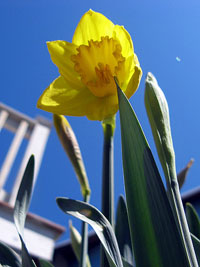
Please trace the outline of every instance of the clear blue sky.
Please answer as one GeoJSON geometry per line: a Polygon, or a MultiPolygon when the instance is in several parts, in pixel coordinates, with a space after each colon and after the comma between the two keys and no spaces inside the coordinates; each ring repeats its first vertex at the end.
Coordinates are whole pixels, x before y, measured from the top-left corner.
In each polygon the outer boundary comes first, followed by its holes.
{"type": "MultiPolygon", "coordinates": [[[[0,101],[32,117],[41,115],[51,119],[51,115],[36,108],[37,101],[41,93],[58,75],[57,67],[51,61],[46,45],[46,41],[59,40],[71,41],[76,26],[83,14],[90,8],[102,13],[116,24],[124,25],[132,37],[135,50],[140,62],[143,72],[143,77],[139,88],[135,95],[131,98],[131,102],[138,116],[156,159],[156,153],[144,105],[144,80],[148,71],[153,72],[166,96],[169,106],[173,139],[176,155],[178,172],[193,157],[195,161],[182,191],[184,192],[193,188],[199,186],[200,158],[200,126],[199,122],[200,106],[199,101],[200,97],[199,82],[200,56],[200,36],[199,32],[200,18],[200,0],[155,1],[111,0],[92,1],[52,0],[0,0],[0,51],[1,56],[0,67],[1,86],[0,93],[0,101]],[[179,62],[176,57],[180,58],[179,62]]],[[[76,199],[82,199],[79,186],[72,168],[58,140],[54,128],[52,130],[45,153],[35,189],[30,210],[35,213],[66,226],[69,216],[64,215],[57,207],[54,199],[58,196],[64,196],[76,199]]],[[[100,209],[101,189],[102,147],[103,141],[102,128],[99,122],[90,121],[85,118],[70,117],[69,120],[75,132],[81,148],[92,190],[91,203],[100,209]]],[[[115,137],[115,194],[116,198],[123,189],[119,119],[117,115],[117,125],[115,137]]],[[[0,138],[0,145],[4,148],[3,142],[0,138]]],[[[75,225],[79,226],[78,221],[74,221],[75,225]]],[[[0,154],[0,164],[2,161],[2,154],[0,154]]]]}

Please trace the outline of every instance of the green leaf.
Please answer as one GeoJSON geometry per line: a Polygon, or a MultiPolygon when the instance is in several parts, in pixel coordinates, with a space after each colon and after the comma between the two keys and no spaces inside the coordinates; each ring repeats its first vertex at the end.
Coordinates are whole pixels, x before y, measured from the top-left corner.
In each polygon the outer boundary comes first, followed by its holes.
{"type": "Polygon", "coordinates": [[[16,252],[5,244],[1,242],[0,243],[0,266],[7,267],[21,267],[20,258],[19,260],[19,255],[16,254],[16,252]]]}
{"type": "Polygon", "coordinates": [[[196,255],[199,266],[200,264],[200,241],[197,237],[192,234],[191,235],[192,240],[196,255]]]}
{"type": "Polygon", "coordinates": [[[23,240],[23,235],[25,222],[28,209],[30,202],[32,189],[34,174],[34,156],[32,155],[29,160],[24,173],[18,192],[15,204],[14,211],[14,221],[18,232],[22,247],[22,267],[31,267],[35,266],[34,262],[29,254],[25,244],[23,240]]]}
{"type": "Polygon", "coordinates": [[[162,266],[171,267],[190,266],[186,254],[169,202],[160,176],[149,147],[137,118],[131,106],[126,97],[118,86],[118,92],[120,116],[121,127],[122,149],[123,162],[126,197],[128,210],[128,215],[131,232],[131,236],[134,252],[136,262],[136,266],[153,266],[162,266]]]}
{"type": "Polygon", "coordinates": [[[159,86],[154,76],[150,73],[148,73],[146,78],[145,85],[145,105],[151,127],[159,158],[165,175],[168,192],[168,195],[174,216],[179,229],[182,236],[183,243],[188,256],[188,258],[192,266],[198,266],[197,260],[195,254],[186,218],[181,198],[177,177],[176,170],[175,155],[172,138],[170,126],[170,119],[168,105],[167,101],[163,92],[159,86]]]}
{"type": "Polygon", "coordinates": [[[126,259],[122,257],[123,267],[135,267],[135,265],[131,264],[125,260],[126,259]]]}
{"type": "Polygon", "coordinates": [[[54,267],[51,263],[45,260],[40,259],[39,261],[40,263],[40,267],[54,267]]]}
{"type": "Polygon", "coordinates": [[[22,254],[21,252],[22,256],[22,267],[36,267],[35,263],[34,262],[29,254],[29,253],[24,242],[22,237],[20,233],[19,235],[22,246],[22,252],[21,250],[22,254]]]}
{"type": "Polygon", "coordinates": [[[91,205],[84,202],[74,200],[65,198],[57,198],[57,203],[61,210],[67,214],[71,215],[81,220],[86,222],[91,225],[99,238],[102,244],[107,255],[110,266],[121,267],[123,266],[116,238],[112,228],[110,224],[103,214],[97,209],[91,205]]]}
{"type": "Polygon", "coordinates": [[[200,239],[200,220],[198,215],[196,211],[192,205],[193,204],[187,203],[186,204],[186,215],[189,227],[191,233],[199,239],[200,239]]]}
{"type": "Polygon", "coordinates": [[[23,233],[25,222],[26,217],[30,201],[31,196],[33,179],[34,173],[34,156],[31,156],[29,160],[22,179],[18,192],[15,204],[14,211],[14,221],[17,229],[19,233],[23,236],[23,233]]]}
{"type": "Polygon", "coordinates": [[[126,204],[124,199],[123,196],[120,196],[118,201],[117,212],[116,222],[115,231],[116,236],[120,251],[120,252],[123,257],[128,263],[133,264],[133,255],[131,243],[130,231],[129,227],[127,209],[126,204]]]}
{"type": "MultiPolygon", "coordinates": [[[[80,262],[81,256],[81,248],[82,238],[80,234],[77,229],[73,226],[71,220],[69,223],[70,233],[70,235],[72,247],[77,259],[78,259],[79,263],[80,262]]],[[[86,265],[87,267],[91,267],[90,261],[88,255],[86,257],[86,265]]]]}

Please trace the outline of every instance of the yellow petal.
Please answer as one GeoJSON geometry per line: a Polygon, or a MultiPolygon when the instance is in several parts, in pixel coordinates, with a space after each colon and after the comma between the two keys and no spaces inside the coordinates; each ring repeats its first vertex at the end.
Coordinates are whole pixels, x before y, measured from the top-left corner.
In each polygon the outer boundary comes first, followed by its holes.
{"type": "Polygon", "coordinates": [[[120,88],[123,90],[121,91],[125,91],[129,82],[129,81],[132,76],[134,72],[135,67],[134,56],[135,55],[129,56],[131,57],[126,58],[124,63],[117,73],[117,78],[119,82],[120,88]]]}
{"type": "Polygon", "coordinates": [[[128,57],[132,55],[133,55],[134,49],[133,50],[133,45],[131,37],[128,32],[127,32],[123,26],[115,25],[114,27],[113,34],[113,38],[118,40],[121,45],[122,49],[122,54],[124,57],[128,57]]]}
{"type": "Polygon", "coordinates": [[[135,70],[133,74],[125,91],[126,96],[129,98],[134,94],[138,87],[142,76],[142,71],[140,67],[141,66],[137,66],[136,65],[135,70]]]}
{"type": "Polygon", "coordinates": [[[140,66],[140,64],[138,60],[138,58],[136,54],[134,54],[134,62],[136,66],[140,66]]]}
{"type": "Polygon", "coordinates": [[[118,108],[118,102],[117,93],[116,95],[108,96],[107,96],[103,98],[99,98],[97,97],[93,99],[88,106],[86,113],[87,118],[91,120],[97,120],[101,121],[113,115],[117,112],[118,108]]]}
{"type": "Polygon", "coordinates": [[[97,12],[95,12],[91,10],[90,10],[84,14],[76,28],[73,38],[72,43],[73,43],[79,46],[80,45],[88,45],[88,41],[91,40],[96,41],[100,41],[102,37],[106,36],[111,37],[113,32],[114,24],[108,19],[103,15],[97,12]]]}
{"type": "Polygon", "coordinates": [[[101,121],[106,118],[116,113],[118,109],[118,104],[117,95],[102,98],[94,97],[86,87],[81,90],[72,89],[71,85],[61,76],[60,76],[50,84],[50,85],[43,93],[38,100],[37,107],[41,109],[55,114],[59,114],[73,116],[87,116],[91,120],[97,120],[101,121]]]}
{"type": "Polygon", "coordinates": [[[50,84],[50,85],[43,93],[40,97],[37,104],[37,107],[46,111],[51,112],[55,114],[69,115],[74,116],[82,116],[86,115],[86,111],[88,107],[88,103],[92,101],[94,98],[90,91],[83,87],[81,90],[79,88],[78,90],[61,76],[60,76],[50,84]]]}
{"type": "Polygon", "coordinates": [[[72,55],[77,53],[77,49],[76,51],[77,46],[68,42],[59,40],[57,41],[47,42],[48,49],[51,56],[51,58],[54,64],[56,64],[59,69],[60,74],[67,80],[72,84],[77,87],[77,89],[82,86],[81,83],[80,78],[78,74],[74,69],[74,64],[71,59],[72,55]]]}

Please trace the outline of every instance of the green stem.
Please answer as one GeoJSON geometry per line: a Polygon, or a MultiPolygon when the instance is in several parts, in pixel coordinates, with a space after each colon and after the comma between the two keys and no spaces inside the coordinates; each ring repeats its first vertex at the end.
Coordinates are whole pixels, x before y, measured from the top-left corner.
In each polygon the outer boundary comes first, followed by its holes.
{"type": "Polygon", "coordinates": [[[104,127],[104,137],[103,158],[103,164],[102,185],[102,212],[107,219],[108,219],[112,226],[114,226],[114,187],[113,166],[113,133],[112,126],[108,124],[107,123],[104,127]]]}
{"type": "MultiPolygon", "coordinates": [[[[84,222],[82,222],[82,229],[81,231],[82,235],[81,252],[80,264],[78,265],[81,267],[86,267],[86,261],[88,250],[88,224],[84,222]]],[[[85,195],[84,198],[84,202],[89,203],[90,195],[85,195]]]]}
{"type": "MultiPolygon", "coordinates": [[[[109,221],[114,228],[114,186],[113,165],[113,132],[114,134],[113,126],[109,124],[105,123],[104,125],[103,123],[104,135],[103,157],[102,188],[102,212],[104,215],[109,221]]],[[[104,267],[109,266],[107,259],[102,247],[101,248],[101,266],[104,267]]]]}
{"type": "Polygon", "coordinates": [[[182,202],[179,188],[177,179],[176,174],[175,168],[171,168],[169,169],[170,185],[168,183],[168,191],[170,195],[171,201],[170,201],[172,205],[173,202],[174,210],[177,210],[178,216],[178,218],[177,218],[180,224],[181,232],[185,246],[187,250],[191,266],[196,267],[198,267],[198,264],[193,245],[190,233],[185,214],[182,202]]]}

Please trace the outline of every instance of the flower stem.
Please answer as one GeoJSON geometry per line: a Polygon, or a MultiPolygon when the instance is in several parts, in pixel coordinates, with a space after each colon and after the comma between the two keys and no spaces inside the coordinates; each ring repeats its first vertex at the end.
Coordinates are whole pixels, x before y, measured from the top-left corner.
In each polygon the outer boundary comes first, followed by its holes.
{"type": "MultiPolygon", "coordinates": [[[[81,252],[80,264],[78,265],[81,267],[86,267],[86,261],[88,250],[88,224],[84,222],[82,222],[82,229],[81,231],[82,235],[81,252]]],[[[89,203],[90,195],[87,195],[87,193],[84,197],[84,202],[89,203]]]]}
{"type": "Polygon", "coordinates": [[[108,219],[112,226],[114,225],[114,187],[113,166],[113,135],[112,126],[108,124],[106,124],[104,128],[104,138],[103,159],[103,164],[102,185],[102,211],[105,217],[108,219]]]}
{"type": "Polygon", "coordinates": [[[178,216],[178,218],[176,218],[180,221],[181,227],[181,233],[183,238],[184,244],[186,248],[191,266],[196,267],[198,267],[198,264],[193,245],[190,233],[185,214],[182,202],[178,183],[176,175],[175,167],[170,166],[172,167],[170,168],[169,169],[169,174],[168,172],[170,184],[168,183],[167,183],[169,195],[172,204],[174,208],[174,210],[177,210],[178,216]]]}
{"type": "MultiPolygon", "coordinates": [[[[113,172],[114,174],[113,167],[113,144],[114,126],[111,124],[107,123],[103,123],[104,135],[103,156],[103,160],[102,181],[102,212],[104,215],[109,221],[114,228],[114,177],[113,172]]],[[[103,250],[103,248],[101,248],[101,266],[109,266],[106,256],[103,250]]]]}

